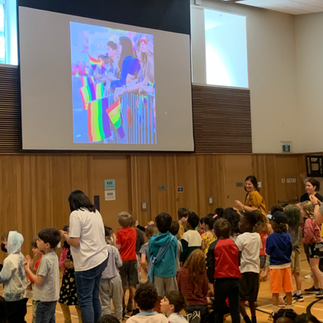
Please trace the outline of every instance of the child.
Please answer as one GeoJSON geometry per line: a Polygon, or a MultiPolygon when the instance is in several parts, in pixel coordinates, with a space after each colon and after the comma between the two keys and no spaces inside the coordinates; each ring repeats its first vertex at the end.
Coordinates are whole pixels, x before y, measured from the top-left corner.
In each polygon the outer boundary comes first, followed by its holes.
{"type": "MultiPolygon", "coordinates": [[[[148,242],[141,246],[141,247],[140,251],[139,251],[141,263],[141,267],[146,275],[148,274],[148,272],[150,265],[150,260],[148,256],[149,251],[148,246],[148,242]]],[[[148,239],[149,242],[150,238],[158,233],[158,230],[156,226],[154,225],[148,225],[146,229],[145,228],[145,233],[148,239]]]]}
{"type": "Polygon", "coordinates": [[[195,311],[199,312],[201,317],[201,323],[206,322],[207,315],[209,314],[207,303],[208,283],[206,272],[205,255],[203,251],[199,249],[195,249],[190,255],[184,265],[180,270],[177,275],[177,279],[178,287],[179,291],[184,295],[189,305],[186,309],[186,313],[192,313],[195,311]]]}
{"type": "Polygon", "coordinates": [[[201,236],[205,233],[205,225],[204,221],[205,217],[202,217],[200,220],[200,230],[199,232],[201,236]]]}
{"type": "Polygon", "coordinates": [[[235,208],[226,208],[224,211],[223,218],[227,220],[230,223],[231,227],[230,238],[235,241],[237,236],[239,233],[239,227],[240,215],[235,208]]]}
{"type": "Polygon", "coordinates": [[[196,214],[195,212],[191,212],[188,217],[186,225],[187,230],[182,236],[181,242],[182,244],[183,250],[180,256],[180,261],[183,265],[190,254],[190,253],[196,249],[200,249],[201,247],[202,240],[200,235],[195,229],[199,223],[199,218],[196,214]]]}
{"type": "Polygon", "coordinates": [[[291,309],[281,309],[275,314],[274,319],[274,323],[294,323],[297,317],[297,314],[291,309]]]}
{"type": "Polygon", "coordinates": [[[115,316],[111,315],[103,315],[98,322],[99,323],[119,323],[119,321],[115,316]]]}
{"type": "Polygon", "coordinates": [[[305,220],[303,228],[303,237],[302,241],[309,246],[309,256],[311,269],[313,276],[314,282],[314,286],[308,289],[305,289],[305,291],[311,293],[316,292],[316,298],[323,298],[323,273],[320,271],[319,266],[320,258],[323,258],[323,247],[322,238],[320,234],[320,227],[314,219],[314,212],[312,204],[309,200],[301,203],[301,215],[305,220]]]}
{"type": "Polygon", "coordinates": [[[206,216],[204,219],[204,224],[205,232],[206,233],[202,234],[202,251],[203,249],[206,256],[207,254],[207,252],[209,247],[211,243],[215,241],[215,239],[214,235],[212,231],[214,223],[214,220],[212,216],[206,216]]]}
{"type": "Polygon", "coordinates": [[[180,312],[183,310],[185,310],[187,306],[187,302],[184,296],[178,291],[171,291],[167,293],[166,293],[163,299],[162,298],[160,304],[161,312],[165,313],[170,323],[187,323],[187,321],[180,312]]]}
{"type": "Polygon", "coordinates": [[[178,290],[176,278],[176,262],[175,260],[177,256],[177,239],[169,231],[172,223],[172,219],[170,215],[164,212],[157,215],[155,219],[155,223],[160,233],[150,238],[148,245],[149,252],[148,256],[153,262],[150,267],[147,278],[155,285],[159,297],[163,297],[167,291],[178,290]]]}
{"type": "MultiPolygon", "coordinates": [[[[42,252],[37,248],[37,244],[38,236],[36,236],[31,240],[32,251],[35,257],[39,258],[35,264],[33,272],[35,273],[37,270],[39,266],[43,252],[42,252]]],[[[35,323],[36,321],[36,317],[37,301],[33,299],[32,302],[32,309],[33,315],[32,313],[33,320],[32,318],[32,323],[35,323]]],[[[33,289],[33,287],[32,287],[34,283],[31,277],[28,277],[31,283],[31,289],[33,289]]]]}
{"type": "MultiPolygon", "coordinates": [[[[180,254],[181,254],[183,250],[182,245],[180,240],[177,240],[177,249],[176,266],[176,271],[178,272],[180,269],[180,254]]],[[[169,231],[172,235],[176,237],[178,233],[179,229],[179,222],[173,219],[171,227],[169,231]]]]}
{"type": "Polygon", "coordinates": [[[37,248],[44,253],[38,269],[35,275],[31,270],[32,262],[31,258],[26,258],[25,265],[25,270],[34,282],[34,295],[33,293],[34,300],[38,301],[36,313],[36,323],[46,323],[55,322],[55,313],[57,301],[59,298],[59,263],[58,258],[55,252],[55,248],[61,240],[60,232],[54,228],[47,228],[42,230],[38,233],[37,248]]]}
{"type": "Polygon", "coordinates": [[[259,233],[253,231],[258,219],[254,212],[247,212],[241,216],[239,226],[241,234],[236,237],[236,244],[241,254],[241,259],[240,270],[241,274],[240,285],[240,311],[246,323],[250,323],[251,321],[242,302],[243,301],[248,301],[252,318],[252,323],[256,323],[256,313],[255,302],[257,299],[259,287],[259,280],[260,262],[259,255],[262,244],[261,243],[261,239],[259,233]]]}
{"type": "Polygon", "coordinates": [[[177,239],[180,240],[181,240],[183,233],[184,235],[185,229],[185,228],[190,212],[187,208],[183,207],[182,207],[178,209],[178,214],[179,230],[177,235],[177,239]]]}
{"type": "Polygon", "coordinates": [[[136,247],[137,235],[136,230],[132,227],[133,223],[133,219],[131,215],[127,212],[123,211],[124,212],[119,213],[117,218],[119,223],[122,228],[117,231],[116,247],[119,249],[120,255],[123,263],[120,269],[120,274],[122,281],[123,289],[124,293],[123,297],[123,301],[124,315],[126,311],[125,301],[124,296],[128,286],[129,286],[129,296],[127,308],[127,312],[131,312],[133,309],[133,302],[136,286],[140,282],[138,281],[137,262],[136,247]]]}
{"type": "Polygon", "coordinates": [[[213,218],[215,219],[218,218],[222,218],[224,214],[224,209],[219,207],[215,209],[213,218]]]}
{"type": "Polygon", "coordinates": [[[26,275],[23,268],[24,257],[21,252],[21,247],[24,240],[22,235],[16,231],[11,231],[3,235],[3,241],[6,247],[8,254],[3,263],[3,268],[0,273],[0,283],[3,283],[3,292],[4,298],[7,304],[8,318],[8,322],[25,322],[24,318],[27,312],[26,308],[27,298],[24,298],[24,293],[27,287],[27,282],[26,275]]]}
{"type": "Polygon", "coordinates": [[[140,284],[137,289],[135,295],[134,300],[138,305],[140,309],[140,313],[137,314],[131,317],[127,320],[127,323],[169,323],[168,319],[162,314],[157,313],[152,310],[154,307],[158,299],[158,294],[156,289],[154,285],[150,283],[140,284]]]}
{"type": "Polygon", "coordinates": [[[295,279],[296,285],[296,292],[293,296],[293,299],[299,302],[303,302],[304,300],[301,289],[301,285],[302,281],[300,273],[301,269],[300,250],[299,243],[301,235],[301,219],[300,210],[297,206],[290,204],[285,207],[284,213],[286,214],[288,221],[288,231],[291,236],[293,248],[291,259],[292,259],[291,266],[292,273],[295,279]]]}
{"type": "Polygon", "coordinates": [[[122,309],[123,291],[122,282],[121,277],[119,273],[119,269],[122,265],[122,261],[118,249],[114,246],[110,244],[110,233],[109,228],[105,226],[105,231],[106,239],[108,246],[109,255],[106,269],[103,271],[100,284],[100,297],[102,305],[102,315],[111,314],[111,300],[112,298],[114,308],[115,316],[120,322],[122,321],[123,307],[122,309]]]}
{"type": "Polygon", "coordinates": [[[219,218],[214,225],[214,230],[217,240],[210,245],[207,255],[207,271],[209,282],[214,284],[214,309],[215,323],[223,323],[223,316],[225,307],[225,301],[227,297],[229,298],[231,319],[233,323],[240,323],[239,302],[239,281],[241,277],[239,267],[239,250],[234,241],[230,238],[231,230],[231,225],[225,218],[219,218]]]}
{"type": "Polygon", "coordinates": [[[270,318],[274,316],[278,311],[278,302],[279,294],[283,288],[284,292],[286,293],[287,309],[292,309],[292,291],[294,290],[293,286],[291,270],[290,264],[291,266],[292,243],[290,234],[287,231],[287,217],[283,212],[277,211],[272,215],[268,215],[274,232],[268,236],[266,243],[266,252],[270,257],[269,264],[270,272],[270,287],[272,295],[273,311],[270,318]]]}
{"type": "MultiPolygon", "coordinates": [[[[80,307],[78,304],[77,294],[75,282],[75,272],[73,263],[73,259],[70,251],[70,247],[68,243],[64,240],[62,251],[60,256],[59,265],[63,270],[62,284],[61,285],[59,302],[63,313],[65,323],[71,322],[71,316],[69,306],[74,305],[77,311],[79,322],[81,322],[81,312],[80,307]]],[[[64,226],[63,231],[69,231],[69,226],[64,226]]]]}

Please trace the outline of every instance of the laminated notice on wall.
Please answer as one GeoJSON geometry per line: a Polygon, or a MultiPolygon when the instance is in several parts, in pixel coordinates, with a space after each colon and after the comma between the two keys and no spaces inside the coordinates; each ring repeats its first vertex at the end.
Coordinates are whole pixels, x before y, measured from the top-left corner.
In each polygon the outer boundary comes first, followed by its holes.
{"type": "Polygon", "coordinates": [[[116,200],[116,195],[115,190],[105,190],[105,201],[109,201],[116,200]]]}

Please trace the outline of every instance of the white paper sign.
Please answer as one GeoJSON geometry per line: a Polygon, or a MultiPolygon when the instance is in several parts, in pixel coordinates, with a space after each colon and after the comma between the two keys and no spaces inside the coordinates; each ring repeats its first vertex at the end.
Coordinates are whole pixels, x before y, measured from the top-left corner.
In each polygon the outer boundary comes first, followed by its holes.
{"type": "Polygon", "coordinates": [[[109,201],[116,200],[116,195],[115,190],[105,190],[105,201],[109,201]]]}

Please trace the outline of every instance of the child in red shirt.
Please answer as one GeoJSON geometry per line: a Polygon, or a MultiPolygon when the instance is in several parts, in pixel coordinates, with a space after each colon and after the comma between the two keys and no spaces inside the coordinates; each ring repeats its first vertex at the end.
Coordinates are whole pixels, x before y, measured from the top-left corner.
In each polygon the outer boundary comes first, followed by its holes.
{"type": "MultiPolygon", "coordinates": [[[[129,298],[127,308],[128,312],[132,311],[133,307],[133,301],[136,289],[136,285],[139,284],[137,268],[137,264],[136,245],[137,235],[136,230],[132,227],[134,219],[128,212],[122,211],[124,212],[119,213],[117,218],[119,223],[122,228],[117,231],[116,247],[119,249],[120,254],[123,264],[120,268],[120,275],[122,279],[122,284],[124,292],[124,296],[127,289],[127,286],[129,286],[129,298]]],[[[123,295],[123,301],[124,315],[125,313],[125,301],[123,295]]]]}

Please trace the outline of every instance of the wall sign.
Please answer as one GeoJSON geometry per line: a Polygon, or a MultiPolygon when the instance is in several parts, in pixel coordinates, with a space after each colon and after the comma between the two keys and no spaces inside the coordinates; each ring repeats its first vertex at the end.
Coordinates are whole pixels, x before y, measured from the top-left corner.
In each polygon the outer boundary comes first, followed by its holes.
{"type": "Polygon", "coordinates": [[[115,188],[115,179],[105,179],[104,182],[105,190],[114,190],[115,188]]]}

